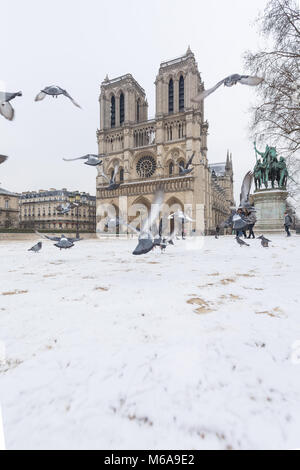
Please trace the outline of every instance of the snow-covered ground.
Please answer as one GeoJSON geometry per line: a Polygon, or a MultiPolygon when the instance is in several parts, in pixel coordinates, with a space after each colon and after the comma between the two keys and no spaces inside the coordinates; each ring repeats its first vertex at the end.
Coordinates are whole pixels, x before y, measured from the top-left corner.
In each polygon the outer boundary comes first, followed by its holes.
{"type": "Polygon", "coordinates": [[[272,236],[271,248],[263,249],[258,240],[250,240],[251,247],[240,248],[230,236],[216,240],[212,237],[191,241],[179,241],[162,255],[158,251],[141,257],[131,256],[136,240],[89,240],[81,242],[69,251],[61,251],[45,240],[40,254],[25,251],[32,242],[0,242],[0,338],[6,346],[6,359],[0,367],[0,396],[7,449],[71,448],[122,449],[275,449],[300,448],[300,363],[299,359],[300,321],[300,237],[272,236]]]}

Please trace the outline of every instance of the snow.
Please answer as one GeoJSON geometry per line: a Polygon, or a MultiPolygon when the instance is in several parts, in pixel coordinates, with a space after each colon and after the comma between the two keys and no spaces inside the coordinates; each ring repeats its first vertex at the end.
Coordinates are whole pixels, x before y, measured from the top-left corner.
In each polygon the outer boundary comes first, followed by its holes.
{"type": "Polygon", "coordinates": [[[142,257],[131,256],[136,240],[86,240],[67,251],[60,251],[50,242],[44,241],[42,250],[38,255],[27,251],[36,241],[0,241],[0,340],[5,344],[6,358],[0,365],[0,397],[6,446],[10,449],[291,449],[300,448],[300,334],[299,307],[300,237],[294,236],[289,239],[283,235],[272,235],[270,248],[263,250],[259,240],[250,240],[251,247],[239,247],[232,237],[222,237],[218,240],[212,237],[177,242],[164,253],[152,252],[142,257]]]}

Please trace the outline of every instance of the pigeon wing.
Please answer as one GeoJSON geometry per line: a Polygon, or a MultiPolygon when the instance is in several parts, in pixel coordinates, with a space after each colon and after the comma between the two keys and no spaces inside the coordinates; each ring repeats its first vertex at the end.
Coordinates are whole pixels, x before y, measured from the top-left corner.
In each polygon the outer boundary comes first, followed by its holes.
{"type": "Polygon", "coordinates": [[[0,155],[0,164],[7,160],[8,157],[4,155],[0,155]]]}
{"type": "Polygon", "coordinates": [[[83,159],[88,159],[89,157],[89,155],[85,155],[85,156],[73,158],[69,159],[63,158],[64,161],[73,161],[83,159]]]}
{"type": "Polygon", "coordinates": [[[191,165],[195,154],[193,153],[189,160],[188,161],[186,167],[186,169],[188,169],[190,165],[191,165]]]}
{"type": "Polygon", "coordinates": [[[243,84],[244,85],[253,86],[257,86],[263,82],[264,80],[263,78],[255,76],[241,76],[239,83],[243,84]]]}
{"type": "Polygon", "coordinates": [[[186,215],[184,217],[185,220],[191,222],[195,222],[195,220],[186,215]]]}
{"type": "Polygon", "coordinates": [[[7,119],[11,121],[14,119],[14,110],[9,102],[1,102],[0,105],[0,114],[1,114],[7,119]]]}
{"type": "Polygon", "coordinates": [[[81,109],[81,107],[71,96],[67,91],[64,91],[63,94],[70,99],[73,104],[77,107],[81,109]]]}
{"type": "Polygon", "coordinates": [[[45,94],[42,90],[35,98],[35,101],[39,101],[43,100],[46,96],[46,92],[45,94]]]}
{"type": "Polygon", "coordinates": [[[219,82],[213,87],[207,90],[205,90],[203,91],[194,98],[191,99],[192,102],[199,103],[206,98],[211,94],[217,90],[225,81],[227,79],[224,79],[219,82]]]}
{"type": "Polygon", "coordinates": [[[101,177],[102,176],[109,182],[110,182],[109,177],[108,179],[107,174],[106,176],[102,170],[100,173],[101,177]]]}
{"type": "Polygon", "coordinates": [[[253,179],[253,173],[250,171],[249,171],[244,178],[241,189],[240,200],[240,206],[243,207],[247,204],[249,203],[249,197],[252,183],[253,179]]]}
{"type": "Polygon", "coordinates": [[[59,237],[51,237],[47,235],[42,234],[37,231],[35,231],[36,234],[43,238],[48,239],[52,241],[60,241],[61,238],[59,237]]]}
{"type": "Polygon", "coordinates": [[[249,224],[244,220],[237,214],[233,216],[233,229],[238,230],[240,230],[244,228],[249,224]]]}
{"type": "Polygon", "coordinates": [[[224,228],[232,227],[233,223],[233,217],[236,213],[235,209],[234,211],[233,209],[229,217],[225,221],[220,224],[221,227],[224,228]]]}

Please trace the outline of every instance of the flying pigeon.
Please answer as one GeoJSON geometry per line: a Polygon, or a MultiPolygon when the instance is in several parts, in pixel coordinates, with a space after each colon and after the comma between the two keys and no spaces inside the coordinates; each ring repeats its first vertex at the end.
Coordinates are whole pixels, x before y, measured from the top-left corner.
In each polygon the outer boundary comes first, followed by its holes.
{"type": "Polygon", "coordinates": [[[73,247],[75,242],[80,241],[83,239],[77,238],[69,238],[62,234],[61,237],[53,237],[46,235],[40,234],[40,233],[36,231],[37,234],[42,237],[49,240],[57,242],[53,245],[61,249],[68,249],[73,247]]]}
{"type": "Polygon", "coordinates": [[[7,119],[11,121],[14,119],[14,110],[11,104],[10,103],[11,100],[18,96],[22,96],[22,92],[21,91],[14,93],[0,92],[0,114],[1,114],[7,119]]]}
{"type": "Polygon", "coordinates": [[[227,220],[222,223],[221,222],[221,227],[225,228],[229,228],[229,227],[235,230],[242,230],[246,227],[248,226],[248,222],[240,215],[236,212],[235,208],[231,213],[227,220]]]}
{"type": "Polygon", "coordinates": [[[193,170],[193,168],[189,169],[190,164],[191,165],[195,154],[193,152],[193,154],[188,161],[185,167],[180,164],[179,165],[179,175],[182,176],[186,175],[192,172],[193,170]]]}
{"type": "MultiPolygon", "coordinates": [[[[253,180],[253,173],[250,171],[248,171],[243,180],[241,188],[240,199],[240,204],[239,208],[242,209],[244,208],[249,209],[251,208],[250,202],[249,200],[251,187],[253,180]]],[[[238,214],[235,208],[232,208],[231,213],[227,220],[222,223],[220,227],[226,228],[230,227],[236,230],[244,229],[248,224],[247,220],[243,218],[240,214],[238,214]]]]}
{"type": "Polygon", "coordinates": [[[122,218],[119,216],[117,216],[113,218],[112,217],[107,219],[107,221],[105,225],[105,228],[110,229],[114,229],[121,226],[122,225],[126,225],[122,218]]]}
{"type": "Polygon", "coordinates": [[[261,244],[264,248],[269,246],[268,244],[272,241],[266,238],[262,235],[256,238],[261,239],[261,244]]]}
{"type": "Polygon", "coordinates": [[[139,235],[138,244],[132,254],[135,255],[140,255],[145,254],[152,250],[154,246],[154,240],[155,240],[153,232],[153,227],[161,209],[162,203],[163,205],[164,194],[162,190],[158,190],[155,195],[154,200],[151,206],[150,214],[143,224],[140,231],[129,225],[127,226],[132,229],[139,235]]]}
{"type": "Polygon", "coordinates": [[[40,93],[36,96],[35,101],[39,101],[43,100],[46,96],[47,95],[49,95],[56,98],[60,95],[63,95],[70,99],[75,106],[79,108],[81,108],[81,106],[71,97],[67,91],[63,89],[58,86],[49,86],[40,91],[40,93]]]}
{"type": "Polygon", "coordinates": [[[94,154],[87,154],[87,155],[80,157],[69,159],[63,158],[64,161],[73,161],[82,159],[83,160],[88,160],[83,163],[90,166],[97,166],[102,164],[103,162],[104,161],[99,158],[101,156],[94,154]]]}
{"type": "Polygon", "coordinates": [[[231,87],[239,83],[244,85],[253,86],[257,86],[265,80],[261,77],[245,75],[234,74],[227,77],[219,82],[213,87],[207,90],[203,91],[194,98],[191,99],[192,102],[198,103],[205,99],[211,94],[217,90],[223,83],[227,87],[231,87]]]}
{"type": "Polygon", "coordinates": [[[56,207],[56,211],[60,214],[66,214],[70,212],[70,210],[75,209],[73,208],[78,207],[78,204],[76,203],[64,203],[66,204],[62,204],[56,207]]]}
{"type": "Polygon", "coordinates": [[[116,178],[119,166],[117,163],[114,168],[114,172],[110,180],[104,173],[103,170],[100,173],[101,177],[102,175],[108,182],[109,184],[110,185],[103,189],[106,189],[110,191],[117,189],[118,189],[121,184],[122,183],[116,183],[116,178]]]}
{"type": "Polygon", "coordinates": [[[38,243],[28,250],[28,251],[32,251],[36,253],[38,253],[42,248],[42,242],[38,242],[38,243]]]}
{"type": "Polygon", "coordinates": [[[154,234],[154,231],[157,231],[157,227],[155,223],[161,209],[162,203],[163,205],[164,195],[163,191],[160,188],[156,193],[151,208],[150,213],[148,217],[141,228],[139,236],[139,241],[138,245],[133,252],[134,255],[138,255],[146,253],[150,251],[153,247],[155,238],[161,238],[162,232],[162,220],[160,221],[159,226],[158,234],[154,234]]]}
{"type": "Polygon", "coordinates": [[[244,178],[241,189],[240,200],[240,207],[243,208],[250,208],[251,206],[249,200],[250,192],[253,180],[253,173],[250,171],[248,171],[244,178]]]}
{"type": "Polygon", "coordinates": [[[240,246],[249,246],[247,247],[251,246],[245,242],[237,236],[235,238],[237,242],[240,246]]]}
{"type": "Polygon", "coordinates": [[[4,163],[8,158],[8,157],[4,155],[0,155],[0,164],[4,163]]]}
{"type": "Polygon", "coordinates": [[[190,218],[188,215],[184,214],[181,210],[177,210],[177,211],[169,216],[168,219],[179,219],[184,222],[188,221],[189,222],[195,222],[195,220],[190,218]]]}

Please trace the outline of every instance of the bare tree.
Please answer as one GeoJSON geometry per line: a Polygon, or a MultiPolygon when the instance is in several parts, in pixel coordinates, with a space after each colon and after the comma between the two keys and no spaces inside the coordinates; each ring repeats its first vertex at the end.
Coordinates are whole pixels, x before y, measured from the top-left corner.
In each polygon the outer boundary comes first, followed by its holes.
{"type": "Polygon", "coordinates": [[[264,141],[268,140],[272,144],[277,145],[278,150],[288,156],[293,170],[298,166],[295,159],[300,149],[300,14],[298,4],[293,0],[270,0],[265,9],[263,15],[258,18],[259,30],[266,43],[266,48],[257,52],[246,52],[245,59],[247,68],[255,74],[264,76],[265,81],[258,89],[259,102],[253,109],[253,119],[251,129],[255,135],[260,135],[264,141]]]}

